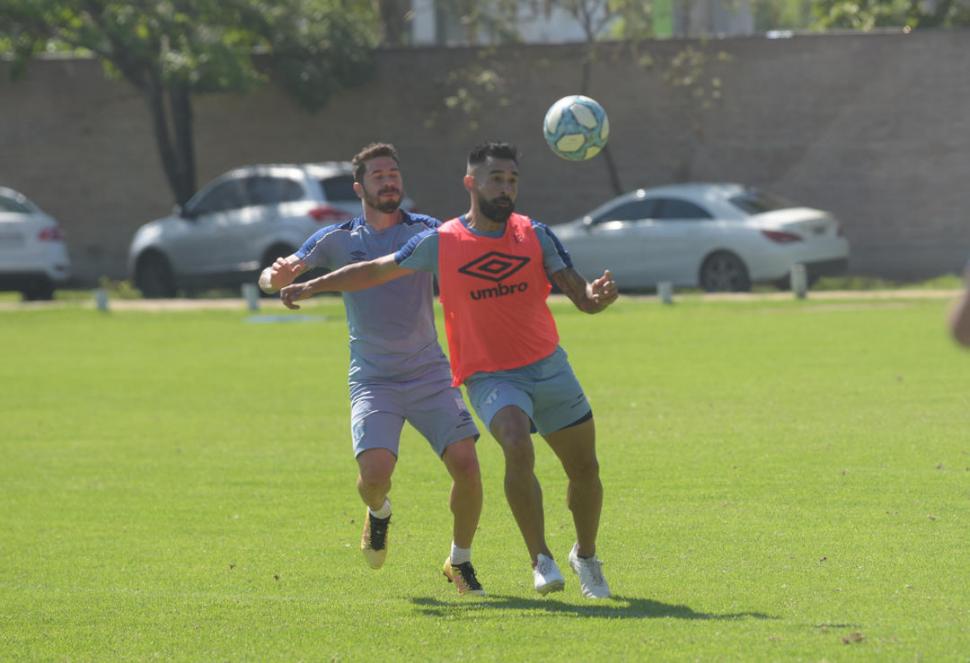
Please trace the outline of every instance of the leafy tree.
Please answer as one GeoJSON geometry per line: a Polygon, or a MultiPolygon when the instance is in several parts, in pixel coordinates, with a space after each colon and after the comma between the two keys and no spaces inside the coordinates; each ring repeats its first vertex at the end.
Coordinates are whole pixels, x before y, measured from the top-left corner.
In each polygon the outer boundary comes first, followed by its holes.
{"type": "Polygon", "coordinates": [[[0,0],[0,52],[13,57],[13,75],[22,75],[30,57],[46,50],[57,49],[88,53],[99,59],[109,75],[123,78],[141,93],[150,112],[156,144],[170,188],[179,204],[186,202],[197,188],[193,125],[192,96],[200,93],[243,92],[272,79],[309,111],[323,107],[337,90],[363,80],[371,72],[372,48],[365,26],[374,24],[371,10],[349,0],[137,0],[131,3],[113,0],[0,0]]]}
{"type": "Polygon", "coordinates": [[[912,29],[919,28],[954,27],[970,25],[970,0],[813,0],[813,8],[816,18],[816,27],[823,29],[837,28],[868,31],[880,27],[897,27],[904,26],[912,29]]]}

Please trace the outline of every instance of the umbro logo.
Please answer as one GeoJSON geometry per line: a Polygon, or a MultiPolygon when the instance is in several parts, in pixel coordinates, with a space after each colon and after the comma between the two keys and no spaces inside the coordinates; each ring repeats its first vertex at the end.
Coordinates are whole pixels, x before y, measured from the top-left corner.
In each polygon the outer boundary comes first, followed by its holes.
{"type": "Polygon", "coordinates": [[[525,256],[517,256],[491,251],[460,267],[458,271],[470,276],[495,282],[500,282],[522,269],[531,259],[525,256]]]}

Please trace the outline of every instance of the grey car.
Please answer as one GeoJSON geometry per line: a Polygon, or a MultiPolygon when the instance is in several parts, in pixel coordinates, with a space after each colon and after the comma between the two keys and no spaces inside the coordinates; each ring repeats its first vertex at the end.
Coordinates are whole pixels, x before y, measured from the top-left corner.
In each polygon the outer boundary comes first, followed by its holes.
{"type": "MultiPolygon", "coordinates": [[[[255,165],[238,168],[224,174],[206,185],[182,207],[176,207],[170,216],[147,223],[137,230],[129,249],[128,266],[136,286],[148,298],[173,297],[179,291],[237,286],[255,279],[260,271],[278,257],[291,254],[319,227],[347,220],[361,213],[360,199],[354,193],[352,167],[347,161],[308,164],[255,165]]],[[[411,208],[407,198],[402,206],[411,208]]]]}

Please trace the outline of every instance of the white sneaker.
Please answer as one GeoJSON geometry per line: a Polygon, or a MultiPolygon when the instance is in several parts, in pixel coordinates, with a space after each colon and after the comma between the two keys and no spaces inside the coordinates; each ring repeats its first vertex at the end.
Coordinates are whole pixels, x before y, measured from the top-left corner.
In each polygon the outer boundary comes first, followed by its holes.
{"type": "Polygon", "coordinates": [[[577,555],[578,545],[574,545],[569,555],[569,562],[572,569],[579,577],[582,595],[588,598],[607,598],[611,596],[609,587],[602,573],[601,567],[602,563],[595,555],[591,558],[582,558],[577,555]]]}
{"type": "Polygon", "coordinates": [[[534,578],[534,586],[537,592],[543,595],[564,589],[564,579],[555,561],[551,558],[543,554],[537,555],[537,562],[533,570],[534,578]]]}

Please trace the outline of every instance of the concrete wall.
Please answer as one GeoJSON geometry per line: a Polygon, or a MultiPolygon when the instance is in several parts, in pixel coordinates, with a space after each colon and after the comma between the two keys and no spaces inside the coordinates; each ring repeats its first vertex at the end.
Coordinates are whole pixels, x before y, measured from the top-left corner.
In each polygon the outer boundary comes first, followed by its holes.
{"type": "MultiPolygon", "coordinates": [[[[656,64],[645,70],[622,44],[603,48],[589,92],[607,107],[613,128],[611,147],[625,190],[682,180],[743,181],[834,212],[843,222],[853,249],[852,272],[907,280],[958,271],[970,253],[970,33],[955,31],[897,35],[817,36],[780,40],[745,38],[706,42],[658,41],[644,47],[656,64]],[[723,96],[709,111],[664,80],[665,63],[686,45],[710,55],[706,75],[719,77],[723,96]]],[[[492,62],[508,84],[485,99],[483,110],[472,118],[444,110],[441,99],[454,90],[447,76],[458,65],[485,62],[478,50],[429,48],[381,52],[377,76],[364,86],[338,96],[321,114],[308,115],[271,87],[247,96],[208,96],[195,102],[199,184],[236,165],[261,162],[296,162],[347,158],[372,139],[393,141],[402,153],[408,191],[424,211],[446,217],[464,211],[468,201],[460,182],[466,150],[484,138],[515,140],[524,152],[519,209],[551,224],[577,217],[613,195],[601,156],[585,164],[561,161],[546,148],[539,129],[545,110],[555,99],[578,91],[580,52],[575,45],[504,47],[492,62]]],[[[6,65],[0,63],[0,183],[21,190],[63,221],[78,276],[88,283],[102,275],[124,277],[127,245],[138,224],[167,213],[173,202],[160,167],[144,102],[125,82],[106,80],[97,62],[81,60],[33,61],[24,80],[10,82],[6,65]]]]}

